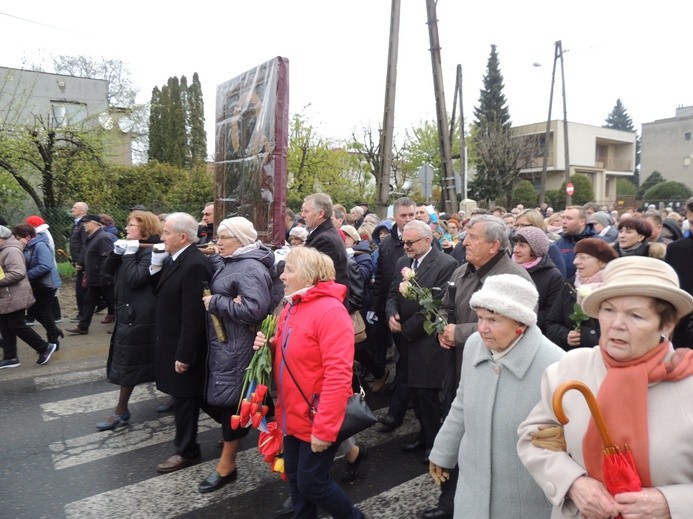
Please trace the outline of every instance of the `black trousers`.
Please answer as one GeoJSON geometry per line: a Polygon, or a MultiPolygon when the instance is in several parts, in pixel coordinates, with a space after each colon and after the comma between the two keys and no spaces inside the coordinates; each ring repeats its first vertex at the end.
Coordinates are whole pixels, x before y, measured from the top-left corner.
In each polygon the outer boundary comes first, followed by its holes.
{"type": "Polygon", "coordinates": [[[44,353],[48,345],[39,334],[26,324],[25,319],[25,312],[23,309],[13,312],[0,315],[0,334],[2,337],[2,343],[4,351],[4,359],[13,359],[17,358],[17,336],[25,342],[39,354],[44,353]]]}
{"type": "Polygon", "coordinates": [[[114,314],[114,291],[112,287],[96,285],[94,286],[88,286],[85,299],[84,305],[80,312],[82,318],[79,323],[79,327],[84,330],[88,330],[98,302],[103,298],[106,300],[109,314],[114,314]]]}
{"type": "Polygon", "coordinates": [[[200,447],[197,442],[198,424],[200,406],[202,402],[202,397],[179,397],[173,396],[176,433],[174,440],[174,446],[177,454],[186,459],[197,458],[201,455],[200,447]]]}
{"type": "Polygon", "coordinates": [[[39,322],[46,330],[48,342],[53,343],[59,338],[60,330],[56,327],[53,309],[56,289],[50,289],[46,290],[34,290],[35,304],[30,307],[27,314],[39,322]]]}

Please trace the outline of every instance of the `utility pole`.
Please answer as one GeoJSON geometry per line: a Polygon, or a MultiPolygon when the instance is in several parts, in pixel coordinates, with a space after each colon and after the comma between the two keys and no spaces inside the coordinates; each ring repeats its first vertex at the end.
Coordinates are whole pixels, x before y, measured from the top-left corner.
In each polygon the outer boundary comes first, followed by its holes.
{"type": "MultiPolygon", "coordinates": [[[[568,132],[567,111],[565,81],[562,42],[560,40],[555,42],[555,48],[553,64],[548,114],[545,134],[543,159],[539,200],[540,204],[544,203],[545,197],[547,170],[551,124],[552,106],[554,91],[557,62],[560,58],[561,69],[563,108],[564,147],[565,167],[565,171],[564,178],[566,187],[570,181],[570,173],[569,150],[568,132]]],[[[572,204],[572,196],[566,191],[566,207],[572,204]]]]}
{"type": "Polygon", "coordinates": [[[453,105],[450,128],[450,137],[451,149],[456,121],[456,112],[458,101],[460,106],[460,115],[459,120],[460,130],[460,154],[458,157],[454,156],[452,158],[460,158],[460,174],[462,199],[465,200],[467,197],[466,174],[467,169],[466,158],[466,148],[464,128],[463,102],[462,89],[462,68],[459,63],[456,70],[457,74],[456,79],[456,83],[453,98],[453,105]]]}
{"type": "Polygon", "coordinates": [[[560,56],[562,84],[563,108],[564,145],[565,161],[565,173],[566,195],[566,207],[572,204],[572,196],[567,188],[570,181],[569,143],[568,138],[568,126],[567,113],[566,94],[565,79],[563,55],[562,43],[560,40],[556,42],[556,52],[558,56],[560,56]]]}
{"type": "Polygon", "coordinates": [[[457,202],[451,156],[450,137],[447,121],[440,51],[440,45],[437,25],[436,0],[426,0],[431,56],[438,129],[442,171],[445,211],[450,214],[457,211],[458,206],[457,202]]]}
{"type": "Polygon", "coordinates": [[[378,213],[381,218],[385,218],[388,204],[390,180],[392,165],[392,152],[396,87],[398,52],[398,41],[400,21],[400,0],[392,0],[391,10],[390,33],[387,68],[383,124],[381,132],[379,145],[380,157],[380,170],[376,179],[376,186],[378,213]]]}

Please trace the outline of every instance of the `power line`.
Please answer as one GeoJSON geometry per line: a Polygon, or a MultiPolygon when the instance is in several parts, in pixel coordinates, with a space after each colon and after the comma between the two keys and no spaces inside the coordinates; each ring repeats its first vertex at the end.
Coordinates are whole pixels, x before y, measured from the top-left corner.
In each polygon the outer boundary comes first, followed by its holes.
{"type": "Polygon", "coordinates": [[[56,26],[33,20],[21,17],[14,15],[8,13],[0,12],[0,15],[30,23],[58,30],[75,34],[79,34],[84,35],[84,34],[68,29],[61,27],[56,26]]]}

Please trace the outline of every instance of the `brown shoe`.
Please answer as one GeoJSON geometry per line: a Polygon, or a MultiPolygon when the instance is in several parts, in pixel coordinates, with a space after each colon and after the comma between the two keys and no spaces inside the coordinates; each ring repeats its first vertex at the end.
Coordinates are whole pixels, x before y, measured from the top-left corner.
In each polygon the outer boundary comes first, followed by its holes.
{"type": "Polygon", "coordinates": [[[175,454],[162,463],[157,466],[157,471],[161,473],[168,473],[173,472],[198,463],[200,462],[200,457],[192,458],[184,458],[177,454],[175,454]]]}
{"type": "Polygon", "coordinates": [[[115,321],[115,318],[113,314],[107,314],[101,322],[101,324],[107,324],[111,323],[115,321]]]}
{"type": "Polygon", "coordinates": [[[384,386],[387,381],[389,375],[389,371],[390,370],[386,369],[382,377],[377,379],[370,383],[370,388],[372,392],[377,393],[382,390],[384,386]]]}
{"type": "Polygon", "coordinates": [[[88,330],[83,330],[78,326],[74,328],[69,328],[65,329],[65,331],[73,335],[84,335],[88,334],[88,330]]]}

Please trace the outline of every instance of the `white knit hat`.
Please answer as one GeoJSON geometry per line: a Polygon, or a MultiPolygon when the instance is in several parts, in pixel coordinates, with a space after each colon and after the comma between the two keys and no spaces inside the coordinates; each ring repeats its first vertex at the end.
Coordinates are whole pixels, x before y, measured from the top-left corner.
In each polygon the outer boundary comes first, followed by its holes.
{"type": "Polygon", "coordinates": [[[515,274],[498,274],[487,278],[481,289],[473,294],[469,304],[475,310],[482,308],[515,320],[528,326],[536,324],[537,317],[535,310],[538,300],[538,293],[533,283],[515,274]]]}
{"type": "Polygon", "coordinates": [[[234,217],[223,220],[219,225],[219,228],[224,227],[228,229],[241,243],[243,246],[253,244],[257,239],[257,233],[250,221],[243,217],[234,217]]]}

